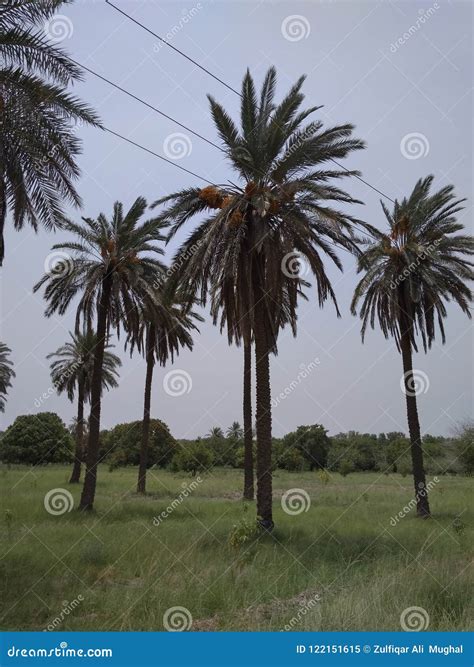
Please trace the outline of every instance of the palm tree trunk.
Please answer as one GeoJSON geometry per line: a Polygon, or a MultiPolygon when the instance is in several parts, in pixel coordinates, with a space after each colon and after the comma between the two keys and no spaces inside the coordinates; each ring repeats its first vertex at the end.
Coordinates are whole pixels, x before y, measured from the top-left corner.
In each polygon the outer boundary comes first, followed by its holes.
{"type": "Polygon", "coordinates": [[[107,320],[112,284],[112,275],[107,273],[103,280],[100,300],[98,309],[97,330],[97,343],[94,356],[94,361],[91,385],[91,401],[89,435],[87,451],[85,480],[80,501],[79,509],[85,511],[92,511],[95,496],[99,447],[101,402],[102,378],[102,372],[105,342],[107,333],[107,320]]]}
{"type": "Polygon", "coordinates": [[[249,336],[244,336],[244,365],[243,388],[243,416],[244,438],[244,490],[243,497],[247,500],[254,500],[254,474],[252,416],[251,381],[251,345],[249,336]]]}
{"type": "Polygon", "coordinates": [[[84,420],[84,385],[83,381],[79,381],[78,388],[78,404],[76,430],[76,438],[75,457],[71,477],[68,483],[79,483],[81,474],[81,469],[83,454],[83,442],[84,420]]]}
{"type": "Polygon", "coordinates": [[[423,455],[420,426],[417,407],[417,400],[414,388],[412,354],[411,331],[412,324],[406,315],[402,315],[400,319],[400,325],[401,337],[400,344],[402,355],[404,375],[406,406],[411,448],[412,469],[413,471],[417,516],[425,518],[430,517],[430,512],[423,459],[423,455]]]}
{"type": "Polygon", "coordinates": [[[0,177],[0,268],[3,264],[4,256],[5,252],[4,235],[4,229],[6,218],[7,208],[6,193],[4,179],[4,174],[2,173],[0,177]]]}
{"type": "Polygon", "coordinates": [[[137,493],[146,494],[146,476],[148,457],[148,453],[150,422],[151,390],[152,386],[153,372],[155,359],[154,358],[154,339],[155,333],[153,324],[149,326],[146,344],[146,364],[147,362],[145,389],[144,394],[144,410],[142,426],[142,440],[140,452],[139,468],[137,489],[137,493]]]}
{"type": "Polygon", "coordinates": [[[256,383],[256,415],[257,449],[256,475],[257,481],[257,515],[260,525],[266,530],[272,530],[274,526],[272,514],[272,425],[269,357],[269,337],[266,328],[267,315],[265,307],[264,294],[261,284],[261,280],[258,274],[258,267],[254,267],[257,269],[254,280],[254,323],[256,383]]]}

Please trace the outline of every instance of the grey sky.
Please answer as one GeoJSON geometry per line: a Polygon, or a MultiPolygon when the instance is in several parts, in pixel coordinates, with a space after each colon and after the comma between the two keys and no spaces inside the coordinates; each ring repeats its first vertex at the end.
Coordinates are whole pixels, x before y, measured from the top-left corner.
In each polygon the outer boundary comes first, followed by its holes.
{"type": "MultiPolygon", "coordinates": [[[[436,186],[455,183],[457,194],[469,198],[461,220],[472,231],[472,5],[468,2],[255,2],[173,2],[113,0],[118,5],[160,34],[173,33],[172,43],[237,88],[248,65],[259,83],[270,64],[278,68],[280,97],[303,72],[308,76],[304,89],[308,105],[325,104],[319,115],[328,124],[353,122],[368,146],[344,164],[361,169],[365,178],[393,198],[409,193],[418,178],[433,172],[436,186]]],[[[404,400],[400,389],[401,361],[391,341],[386,341],[379,331],[369,332],[365,345],[360,344],[359,322],[348,313],[355,282],[354,260],[345,254],[343,275],[330,268],[343,317],[338,320],[329,302],[321,311],[313,297],[300,309],[298,338],[294,340],[288,331],[281,334],[279,357],[272,359],[272,390],[274,399],[293,382],[293,388],[274,410],[274,435],[281,435],[301,424],[322,423],[333,433],[351,429],[370,431],[406,430],[404,400]],[[316,359],[305,379],[298,375],[316,359]]],[[[236,116],[239,98],[167,47],[158,48],[156,40],[101,1],[78,0],[60,13],[68,18],[55,28],[67,32],[61,44],[74,57],[216,142],[205,93],[211,93],[236,116]]],[[[66,341],[75,314],[45,320],[42,296],[31,294],[31,287],[42,274],[51,245],[62,238],[60,234],[13,232],[8,228],[5,266],[2,270],[2,338],[12,349],[17,377],[10,392],[2,429],[9,425],[17,415],[45,410],[57,412],[68,422],[76,410],[65,398],[51,395],[37,408],[39,398],[52,386],[45,356],[66,341]]],[[[241,419],[242,351],[231,347],[207,319],[191,353],[183,352],[172,367],[156,368],[153,392],[153,415],[168,423],[175,437],[192,437],[241,419]],[[163,376],[172,369],[183,369],[192,379],[191,391],[175,398],[163,390],[163,376]]],[[[80,164],[83,173],[78,188],[84,200],[83,215],[109,214],[116,199],[128,206],[141,194],[150,202],[171,191],[198,183],[195,179],[106,133],[78,127],[84,143],[80,164]]],[[[447,323],[448,345],[435,344],[429,355],[415,355],[415,367],[428,375],[429,387],[419,400],[423,432],[446,433],[473,412],[473,368],[472,325],[454,308],[447,323]]],[[[88,74],[75,91],[98,110],[107,126],[162,154],[170,144],[169,135],[183,130],[88,74]]],[[[124,362],[120,387],[103,397],[103,427],[141,418],[145,365],[139,355],[130,360],[120,342],[114,341],[124,362]]],[[[190,154],[175,162],[219,183],[233,176],[217,150],[190,135],[185,140],[190,154]]],[[[376,225],[383,224],[378,194],[354,180],[346,188],[366,204],[351,211],[376,225]]],[[[188,227],[167,250],[167,258],[190,231],[188,227]]]]}

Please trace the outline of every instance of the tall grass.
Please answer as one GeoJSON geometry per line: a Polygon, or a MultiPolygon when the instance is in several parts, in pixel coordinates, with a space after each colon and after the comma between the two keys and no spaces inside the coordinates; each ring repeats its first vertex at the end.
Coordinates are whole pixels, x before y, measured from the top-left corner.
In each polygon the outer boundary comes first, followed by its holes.
{"type": "Polygon", "coordinates": [[[467,630],[472,616],[469,564],[473,533],[469,478],[442,476],[431,493],[432,520],[418,520],[412,510],[393,526],[391,520],[410,500],[413,492],[411,478],[374,473],[330,476],[329,482],[316,473],[275,472],[275,534],[244,540],[240,546],[232,546],[229,537],[234,525],[254,518],[254,505],[240,501],[242,472],[218,468],[205,475],[195,489],[169,511],[170,505],[193,480],[187,475],[150,470],[148,496],[135,496],[136,469],[100,470],[95,513],[86,516],[74,510],[55,517],[44,508],[44,495],[53,488],[65,488],[73,495],[76,508],[81,490],[67,484],[69,470],[63,467],[1,469],[0,596],[0,625],[1,629],[42,630],[79,596],[84,599],[69,613],[62,613],[59,630],[162,630],[165,610],[176,606],[187,607],[193,618],[193,630],[282,630],[288,623],[296,630],[400,630],[400,614],[410,606],[423,607],[428,612],[430,630],[467,630]],[[290,488],[304,489],[312,500],[309,509],[293,516],[282,511],[280,496],[290,488]],[[167,515],[155,526],[153,519],[163,512],[167,515]],[[307,602],[319,595],[317,604],[307,602]]]}

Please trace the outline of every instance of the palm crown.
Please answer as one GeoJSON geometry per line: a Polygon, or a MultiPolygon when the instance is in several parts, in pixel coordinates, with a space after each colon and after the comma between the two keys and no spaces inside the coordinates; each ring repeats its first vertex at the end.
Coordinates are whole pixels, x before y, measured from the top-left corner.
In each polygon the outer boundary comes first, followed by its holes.
{"type": "Polygon", "coordinates": [[[363,148],[363,142],[352,138],[353,126],[347,125],[324,129],[320,121],[304,122],[318,107],[300,110],[304,97],[300,91],[305,77],[300,78],[280,104],[274,104],[276,73],[272,67],[266,75],[258,100],[252,76],[247,72],[242,85],[241,128],[237,127],[222,106],[210,96],[211,113],[228,158],[241,183],[219,187],[191,188],[170,195],[154,203],[168,205],[161,218],[170,226],[170,239],[194,214],[208,214],[183,245],[179,254],[186,257],[182,274],[192,293],[198,293],[204,303],[211,285],[217,302],[225,306],[230,319],[251,307],[257,301],[251,277],[253,269],[259,272],[259,280],[264,286],[264,298],[268,329],[272,334],[270,344],[274,343],[278,327],[278,314],[287,306],[293,313],[301,286],[297,263],[285,271],[285,263],[296,251],[315,275],[320,305],[329,297],[336,303],[335,295],[324,267],[323,258],[328,257],[341,269],[334,245],[356,251],[353,224],[365,224],[333,208],[332,202],[353,203],[357,200],[328,182],[357,173],[315,167],[332,159],[346,157],[351,151],[363,148]]]}
{"type": "MultiPolygon", "coordinates": [[[[71,341],[62,346],[55,352],[48,355],[47,359],[55,359],[51,364],[51,376],[58,393],[66,392],[69,400],[73,401],[75,393],[79,385],[82,384],[85,401],[90,397],[95,348],[97,344],[97,337],[92,331],[84,334],[76,334],[70,333],[71,341]]],[[[118,387],[118,372],[117,368],[121,366],[121,361],[119,357],[109,351],[113,345],[105,345],[103,364],[102,383],[103,390],[118,387]]]]}
{"type": "Polygon", "coordinates": [[[6,344],[0,342],[0,412],[4,412],[5,408],[5,401],[8,389],[11,385],[11,381],[15,376],[12,366],[12,361],[8,358],[11,351],[6,344]]]}
{"type": "Polygon", "coordinates": [[[473,263],[464,257],[474,255],[474,243],[472,237],[456,233],[464,230],[463,225],[456,220],[456,213],[460,211],[464,200],[455,198],[452,186],[447,186],[430,195],[433,176],[418,181],[411,195],[400,202],[396,201],[392,212],[382,205],[389,227],[389,233],[374,231],[374,238],[359,258],[359,270],[366,272],[355,289],[351,312],[356,313],[358,302],[362,300],[360,314],[363,322],[362,331],[363,336],[369,324],[373,328],[377,319],[385,337],[394,336],[399,347],[401,332],[400,327],[404,317],[414,325],[410,329],[412,344],[416,350],[416,333],[420,334],[424,350],[430,346],[435,337],[437,323],[444,343],[445,337],[443,320],[446,316],[446,302],[455,301],[467,316],[471,317],[469,305],[473,295],[466,283],[474,278],[473,263]]]}
{"type": "MultiPolygon", "coordinates": [[[[165,284],[158,291],[158,298],[155,293],[152,300],[147,299],[144,301],[137,332],[129,336],[127,341],[130,345],[130,353],[136,346],[140,353],[145,353],[147,348],[147,340],[149,341],[148,350],[152,349],[154,358],[163,367],[169,360],[174,361],[174,357],[179,354],[180,348],[185,347],[191,350],[193,345],[192,331],[199,331],[193,320],[204,321],[200,315],[189,309],[188,299],[184,297],[183,292],[165,284]]],[[[157,283],[161,283],[160,278],[157,283]]]]}
{"type": "Polygon", "coordinates": [[[51,229],[63,220],[62,200],[80,205],[80,198],[72,183],[79,173],[75,160],[80,151],[80,143],[72,131],[71,120],[101,126],[98,117],[89,107],[65,92],[65,86],[81,77],[80,69],[70,61],[62,50],[48,43],[44,29],[45,23],[65,0],[12,0],[0,11],[0,56],[2,63],[0,70],[0,151],[2,158],[0,173],[0,264],[3,259],[3,228],[8,207],[12,212],[15,228],[20,229],[26,220],[36,230],[39,224],[51,229]]]}
{"type": "Polygon", "coordinates": [[[52,248],[71,252],[70,259],[58,264],[34,286],[35,292],[45,284],[45,297],[49,304],[46,310],[47,317],[56,312],[63,314],[77,294],[82,293],[76,313],[76,329],[83,320],[87,329],[91,327],[95,310],[103,290],[103,281],[110,281],[110,302],[107,320],[108,329],[114,326],[119,334],[122,324],[128,332],[139,331],[144,300],[157,301],[157,282],[161,273],[165,271],[165,266],[155,255],[163,255],[163,250],[154,243],[163,239],[159,232],[159,222],[155,217],[138,224],[147,207],[145,198],[139,197],[124,216],[122,203],[115,202],[112,219],[108,220],[104,214],[100,214],[97,219],[82,218],[83,224],[65,221],[64,230],[75,235],[77,240],[56,244],[52,248]]]}

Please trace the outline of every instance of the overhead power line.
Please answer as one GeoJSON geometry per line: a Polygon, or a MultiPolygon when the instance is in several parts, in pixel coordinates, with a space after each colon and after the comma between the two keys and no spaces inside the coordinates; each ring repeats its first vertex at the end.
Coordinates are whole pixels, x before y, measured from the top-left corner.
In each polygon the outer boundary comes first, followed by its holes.
{"type": "Polygon", "coordinates": [[[230,85],[192,58],[163,38],[141,23],[133,17],[125,12],[108,0],[106,0],[106,4],[107,4],[136,24],[170,48],[192,63],[227,88],[236,94],[240,96],[242,95],[230,85]]]}
{"type": "MultiPolygon", "coordinates": [[[[139,21],[129,14],[118,7],[109,0],[105,0],[108,5],[137,25],[196,66],[241,98],[243,96],[238,91],[225,81],[211,72],[205,67],[149,28],[149,27],[139,21]]],[[[357,175],[353,174],[358,180],[380,195],[395,204],[395,200],[384,193],[384,192],[374,186],[368,181],[357,175]]],[[[208,143],[218,148],[222,151],[223,149],[207,139],[188,129],[188,130],[208,143]]],[[[346,172],[352,171],[334,159],[330,158],[331,161],[346,172]]],[[[167,116],[157,109],[160,114],[167,116]]],[[[131,95],[137,99],[135,96],[131,95]]]]}
{"type": "Polygon", "coordinates": [[[104,126],[104,130],[117,137],[154,156],[189,174],[209,184],[213,185],[209,180],[190,170],[177,164],[171,160],[136,142],[104,126]]]}
{"type": "Polygon", "coordinates": [[[78,66],[122,92],[132,98],[149,108],[160,115],[174,123],[205,142],[223,152],[226,152],[218,145],[179,121],[136,95],[102,75],[88,67],[70,57],[69,60],[78,66]]]}

